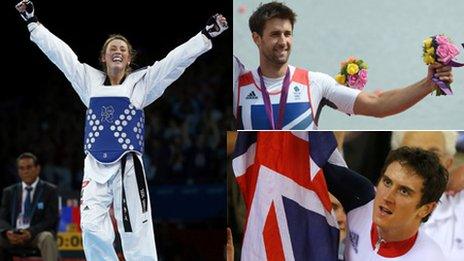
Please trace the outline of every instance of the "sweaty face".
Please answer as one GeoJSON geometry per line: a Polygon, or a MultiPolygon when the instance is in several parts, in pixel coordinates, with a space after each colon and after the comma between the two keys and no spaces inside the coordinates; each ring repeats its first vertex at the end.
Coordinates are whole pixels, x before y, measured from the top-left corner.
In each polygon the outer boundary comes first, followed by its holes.
{"type": "Polygon", "coordinates": [[[436,153],[439,158],[441,163],[445,168],[449,168],[452,161],[450,161],[451,156],[446,152],[445,145],[445,139],[443,133],[439,132],[406,132],[401,145],[403,146],[416,147],[436,153]]]}
{"type": "Polygon", "coordinates": [[[292,32],[293,28],[289,20],[277,18],[274,18],[266,22],[263,32],[262,36],[256,33],[253,34],[254,39],[260,51],[260,55],[268,62],[272,64],[278,65],[282,65],[287,63],[291,51],[292,39],[292,32]]]}
{"type": "Polygon", "coordinates": [[[431,203],[418,207],[420,201],[422,196],[423,179],[406,166],[403,167],[399,162],[395,161],[388,166],[378,185],[374,203],[373,218],[374,223],[381,229],[390,233],[401,233],[401,231],[408,231],[414,228],[416,229],[420,226],[421,219],[429,213],[427,206],[431,203]]]}
{"type": "Polygon", "coordinates": [[[118,39],[113,39],[108,45],[106,49],[105,54],[102,60],[106,65],[107,71],[120,70],[125,71],[127,66],[130,64],[130,56],[128,47],[126,42],[122,40],[118,39]]]}
{"type": "Polygon", "coordinates": [[[40,168],[39,166],[34,164],[34,162],[32,158],[23,158],[18,161],[18,173],[22,181],[29,185],[33,183],[37,178],[39,176],[40,168]]]}

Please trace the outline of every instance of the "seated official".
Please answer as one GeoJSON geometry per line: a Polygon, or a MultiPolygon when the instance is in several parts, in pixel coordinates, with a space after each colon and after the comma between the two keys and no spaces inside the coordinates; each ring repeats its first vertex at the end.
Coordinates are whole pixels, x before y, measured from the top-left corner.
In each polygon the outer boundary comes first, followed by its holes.
{"type": "Polygon", "coordinates": [[[4,260],[3,255],[6,249],[26,247],[34,247],[40,249],[43,260],[50,261],[56,261],[58,257],[58,252],[57,243],[55,237],[59,220],[58,199],[58,194],[56,186],[39,179],[40,166],[37,162],[36,156],[31,153],[22,153],[17,160],[18,173],[22,182],[9,186],[3,190],[1,206],[0,207],[0,260],[4,260]]]}

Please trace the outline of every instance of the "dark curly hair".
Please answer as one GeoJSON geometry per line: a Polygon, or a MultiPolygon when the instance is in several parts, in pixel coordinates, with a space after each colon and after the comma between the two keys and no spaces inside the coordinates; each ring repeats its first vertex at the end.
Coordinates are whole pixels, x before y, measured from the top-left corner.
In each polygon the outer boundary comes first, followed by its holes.
{"type": "Polygon", "coordinates": [[[274,18],[287,19],[291,21],[292,29],[296,21],[296,14],[288,7],[282,3],[278,2],[269,2],[271,3],[261,4],[254,12],[249,19],[249,27],[252,33],[255,32],[262,36],[264,28],[266,22],[274,18]]]}
{"type": "MultiPolygon", "coordinates": [[[[435,153],[418,148],[413,148],[404,146],[392,151],[388,155],[380,176],[382,178],[388,166],[393,162],[397,162],[402,166],[410,169],[417,175],[423,179],[423,186],[421,191],[422,195],[421,199],[417,207],[419,207],[432,202],[438,202],[445,190],[448,182],[449,174],[445,167],[442,166],[438,157],[435,153]]],[[[423,218],[421,222],[426,222],[430,216],[430,214],[423,218]]]]}

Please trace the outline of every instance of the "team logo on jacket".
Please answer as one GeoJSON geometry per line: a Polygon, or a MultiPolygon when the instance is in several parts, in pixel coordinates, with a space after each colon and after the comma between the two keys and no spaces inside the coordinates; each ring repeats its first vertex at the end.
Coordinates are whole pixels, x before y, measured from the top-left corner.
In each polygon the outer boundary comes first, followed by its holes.
{"type": "Polygon", "coordinates": [[[301,89],[297,86],[294,86],[293,89],[294,99],[296,100],[300,100],[301,89]]]}
{"type": "Polygon", "coordinates": [[[102,120],[101,118],[102,123],[104,121],[108,121],[106,122],[111,123],[113,122],[113,118],[114,110],[113,106],[109,105],[110,106],[102,106],[101,114],[102,120]]]}
{"type": "Polygon", "coordinates": [[[354,250],[355,250],[355,253],[358,253],[358,246],[359,236],[358,234],[351,231],[350,230],[349,237],[349,238],[354,250]]]}
{"type": "Polygon", "coordinates": [[[252,91],[244,98],[248,100],[249,99],[258,99],[258,98],[255,93],[256,92],[252,91]]]}

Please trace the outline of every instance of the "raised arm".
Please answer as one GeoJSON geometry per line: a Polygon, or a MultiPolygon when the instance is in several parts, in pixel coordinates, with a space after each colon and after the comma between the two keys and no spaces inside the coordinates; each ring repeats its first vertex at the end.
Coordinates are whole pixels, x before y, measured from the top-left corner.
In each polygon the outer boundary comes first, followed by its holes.
{"type": "Polygon", "coordinates": [[[329,192],[337,198],[341,203],[346,213],[356,208],[365,204],[374,199],[375,195],[374,185],[366,178],[348,168],[345,163],[341,154],[336,149],[327,162],[323,167],[324,175],[329,192]]]}
{"type": "Polygon", "coordinates": [[[85,79],[86,74],[90,73],[94,75],[103,77],[103,73],[87,65],[80,63],[76,55],[69,46],[53,34],[41,24],[38,21],[34,14],[34,7],[31,1],[27,0],[23,0],[15,6],[22,17],[27,23],[28,28],[30,32],[30,38],[42,51],[64,74],[85,104],[88,96],[87,85],[85,79]]]}
{"type": "Polygon", "coordinates": [[[165,89],[173,82],[178,79],[188,66],[189,66],[202,54],[209,50],[212,46],[211,39],[219,35],[228,28],[226,18],[219,14],[216,14],[209,19],[206,26],[202,31],[185,43],[172,50],[167,56],[160,61],[155,62],[153,66],[149,67],[148,71],[144,78],[143,82],[146,87],[146,96],[143,103],[143,107],[148,105],[161,96],[165,89]]]}
{"type": "Polygon", "coordinates": [[[383,117],[393,115],[404,111],[417,103],[436,88],[436,87],[432,80],[433,74],[437,74],[440,79],[448,83],[452,83],[453,77],[450,66],[445,66],[439,63],[435,63],[429,66],[427,77],[420,81],[409,86],[387,91],[377,94],[362,91],[356,99],[354,106],[354,113],[357,114],[378,117],[383,117]]]}
{"type": "Polygon", "coordinates": [[[371,201],[375,196],[374,186],[368,179],[353,171],[347,168],[333,164],[328,164],[323,168],[329,191],[340,201],[346,213],[371,201]]]}

